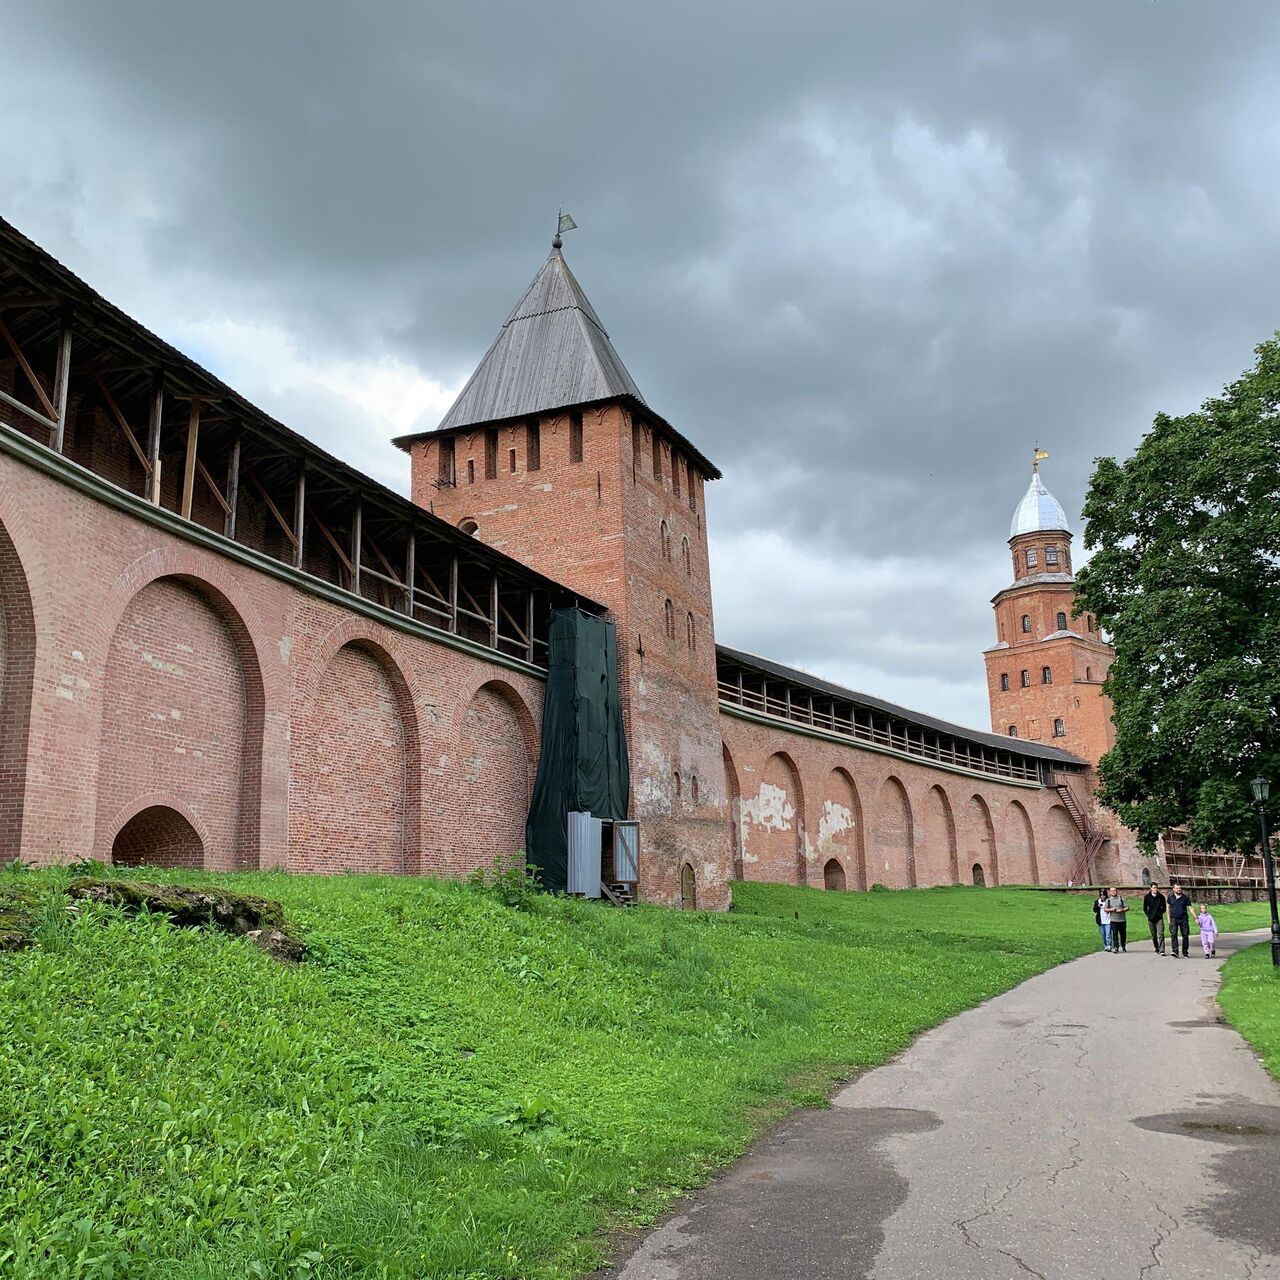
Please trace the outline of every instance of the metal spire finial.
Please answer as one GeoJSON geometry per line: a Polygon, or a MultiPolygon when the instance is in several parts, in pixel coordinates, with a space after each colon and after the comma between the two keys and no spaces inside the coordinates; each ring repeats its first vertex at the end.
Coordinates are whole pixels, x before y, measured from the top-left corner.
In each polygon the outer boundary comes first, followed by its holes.
{"type": "Polygon", "coordinates": [[[1049,452],[1040,449],[1038,443],[1034,446],[1033,461],[1032,466],[1033,474],[1038,474],[1038,470],[1039,462],[1049,458],[1049,452]]]}

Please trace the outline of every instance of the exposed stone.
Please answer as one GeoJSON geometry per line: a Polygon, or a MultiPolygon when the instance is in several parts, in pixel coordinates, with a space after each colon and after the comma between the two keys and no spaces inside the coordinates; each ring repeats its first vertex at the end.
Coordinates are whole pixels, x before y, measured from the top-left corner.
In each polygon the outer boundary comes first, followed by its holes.
{"type": "Polygon", "coordinates": [[[299,960],[305,953],[305,945],[286,931],[283,908],[273,900],[221,889],[158,884],[128,879],[80,877],[68,884],[67,893],[74,900],[87,900],[118,907],[132,915],[144,911],[165,915],[178,927],[212,927],[232,935],[247,937],[257,946],[280,959],[299,960]]]}
{"type": "Polygon", "coordinates": [[[37,921],[37,903],[30,895],[15,889],[6,887],[0,890],[0,952],[21,950],[34,944],[37,921]]]}

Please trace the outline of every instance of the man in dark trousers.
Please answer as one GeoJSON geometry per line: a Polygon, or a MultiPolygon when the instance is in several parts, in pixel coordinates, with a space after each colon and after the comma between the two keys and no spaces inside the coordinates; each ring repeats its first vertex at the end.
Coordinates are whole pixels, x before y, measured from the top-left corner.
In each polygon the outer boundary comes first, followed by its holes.
{"type": "Polygon", "coordinates": [[[1159,954],[1165,954],[1165,918],[1167,911],[1167,900],[1160,890],[1159,885],[1152,884],[1143,899],[1143,910],[1148,922],[1154,949],[1159,954]]]}
{"type": "Polygon", "coordinates": [[[1181,957],[1186,958],[1188,954],[1189,932],[1189,918],[1191,903],[1190,897],[1183,893],[1180,884],[1175,882],[1167,901],[1169,921],[1169,928],[1173,944],[1173,957],[1179,957],[1179,935],[1182,941],[1181,957]]]}

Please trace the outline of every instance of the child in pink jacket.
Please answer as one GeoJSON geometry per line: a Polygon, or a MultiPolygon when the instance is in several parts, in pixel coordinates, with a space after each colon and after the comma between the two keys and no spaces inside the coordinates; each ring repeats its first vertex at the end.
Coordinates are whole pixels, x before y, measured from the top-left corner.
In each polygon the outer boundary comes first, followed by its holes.
{"type": "Polygon", "coordinates": [[[1205,958],[1216,956],[1216,941],[1217,927],[1214,918],[1209,912],[1205,904],[1201,904],[1197,918],[1205,958]]]}

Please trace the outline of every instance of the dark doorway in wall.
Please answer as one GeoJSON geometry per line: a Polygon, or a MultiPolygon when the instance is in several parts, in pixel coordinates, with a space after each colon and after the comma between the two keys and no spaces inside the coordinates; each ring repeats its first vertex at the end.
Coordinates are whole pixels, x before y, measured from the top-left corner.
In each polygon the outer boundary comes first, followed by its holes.
{"type": "Polygon", "coordinates": [[[974,863],[972,867],[972,876],[974,885],[980,887],[985,887],[985,874],[981,863],[974,863]]]}
{"type": "Polygon", "coordinates": [[[203,850],[200,838],[187,819],[168,806],[153,806],[142,810],[127,822],[116,836],[112,850],[112,863],[123,866],[137,866],[203,868],[203,850]]]}
{"type": "Polygon", "coordinates": [[[684,863],[681,870],[680,891],[681,898],[680,905],[683,910],[696,910],[696,883],[693,869],[690,864],[684,863]]]}
{"type": "Polygon", "coordinates": [[[827,861],[823,869],[824,887],[828,890],[844,890],[846,886],[846,877],[844,869],[840,862],[834,858],[827,861]]]}
{"type": "Polygon", "coordinates": [[[1142,871],[1142,881],[1144,886],[1149,887],[1152,882],[1151,870],[1145,866],[1142,871]]]}

